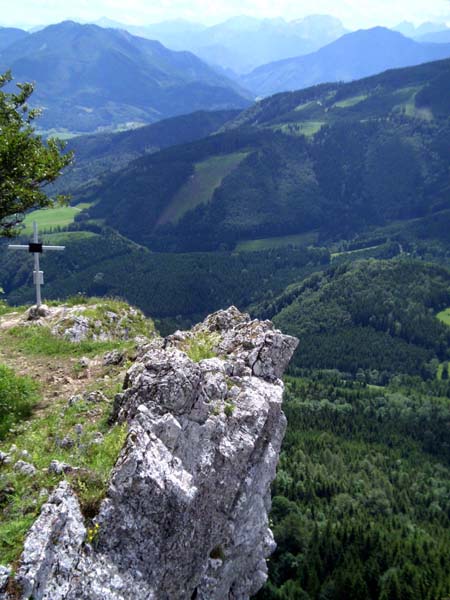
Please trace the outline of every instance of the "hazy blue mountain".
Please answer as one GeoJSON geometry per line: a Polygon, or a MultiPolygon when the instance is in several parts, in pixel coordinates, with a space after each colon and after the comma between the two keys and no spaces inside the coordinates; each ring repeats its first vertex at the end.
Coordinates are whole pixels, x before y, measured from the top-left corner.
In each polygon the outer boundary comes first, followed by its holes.
{"type": "Polygon", "coordinates": [[[445,22],[441,22],[437,23],[433,22],[426,22],[418,26],[416,30],[416,36],[418,37],[429,34],[439,32],[448,28],[445,22]]]}
{"type": "Polygon", "coordinates": [[[9,46],[18,40],[22,39],[28,35],[28,33],[22,29],[9,27],[0,27],[0,51],[9,46]]]}
{"type": "Polygon", "coordinates": [[[414,38],[416,34],[416,29],[415,25],[411,22],[407,21],[403,21],[396,26],[391,29],[394,31],[396,31],[407,37],[414,38]]]}
{"type": "Polygon", "coordinates": [[[417,39],[418,41],[428,43],[439,43],[450,44],[450,29],[446,29],[441,31],[426,34],[417,39]]]}
{"type": "Polygon", "coordinates": [[[249,74],[241,78],[243,85],[258,95],[267,96],[280,92],[304,88],[324,82],[349,81],[369,76],[389,69],[416,65],[450,56],[450,45],[442,44],[426,44],[417,42],[405,37],[401,34],[382,27],[349,33],[314,53],[265,65],[256,69],[249,74]]]}
{"type": "MultiPolygon", "coordinates": [[[[411,22],[407,21],[403,21],[396,26],[392,28],[395,31],[402,33],[404,36],[417,39],[420,39],[429,34],[437,33],[442,31],[448,29],[446,23],[442,22],[442,23],[427,22],[423,23],[417,27],[411,22]]],[[[430,39],[428,40],[422,40],[431,42],[435,40],[430,39]]]]}
{"type": "MultiPolygon", "coordinates": [[[[134,34],[157,40],[173,50],[189,50],[207,62],[240,73],[245,73],[260,65],[277,60],[311,52],[342,36],[346,31],[338,19],[325,15],[313,15],[290,22],[281,18],[263,19],[246,16],[233,17],[222,23],[210,27],[182,20],[173,20],[140,27],[122,25],[122,27],[134,34]]],[[[108,20],[99,20],[97,24],[117,27],[121,24],[113,24],[108,20]]]]}
{"type": "Polygon", "coordinates": [[[170,51],[158,42],[134,36],[125,31],[66,21],[23,38],[0,53],[0,69],[11,68],[17,81],[36,81],[36,89],[32,101],[45,109],[39,125],[47,130],[54,128],[82,132],[89,132],[106,128],[128,127],[134,123],[150,123],[165,118],[198,110],[241,108],[248,105],[246,94],[234,83],[215,71],[191,53],[170,51]]]}

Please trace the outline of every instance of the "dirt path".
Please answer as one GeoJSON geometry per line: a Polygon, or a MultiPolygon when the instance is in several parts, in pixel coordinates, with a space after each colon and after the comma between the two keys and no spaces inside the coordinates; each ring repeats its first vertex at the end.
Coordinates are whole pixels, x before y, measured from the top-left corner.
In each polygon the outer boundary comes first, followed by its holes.
{"type": "Polygon", "coordinates": [[[100,358],[90,359],[85,359],[63,356],[45,356],[26,354],[15,348],[13,340],[8,334],[8,330],[17,325],[23,319],[23,315],[16,313],[0,316],[0,363],[12,369],[19,375],[25,375],[36,381],[40,386],[42,394],[42,400],[36,408],[37,411],[41,411],[48,407],[57,398],[67,398],[83,392],[98,379],[104,376],[105,369],[100,358]],[[81,367],[80,359],[87,363],[87,367],[81,367]]]}

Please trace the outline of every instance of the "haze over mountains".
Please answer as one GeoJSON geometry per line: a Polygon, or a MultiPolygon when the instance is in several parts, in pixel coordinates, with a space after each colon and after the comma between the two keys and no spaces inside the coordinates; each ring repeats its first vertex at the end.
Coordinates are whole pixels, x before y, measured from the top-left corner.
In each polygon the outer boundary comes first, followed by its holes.
{"type": "Polygon", "coordinates": [[[99,24],[106,23],[110,26],[126,28],[134,34],[161,41],[166,46],[175,50],[189,50],[207,62],[238,73],[245,73],[260,65],[277,60],[311,52],[336,39],[347,31],[339,20],[327,15],[313,15],[289,22],[282,18],[264,19],[242,16],[234,17],[220,24],[209,27],[180,20],[169,21],[143,27],[131,27],[100,19],[99,24]]]}
{"type": "Polygon", "coordinates": [[[65,128],[70,131],[90,132],[103,128],[129,127],[138,124],[151,123],[166,117],[204,109],[242,108],[248,105],[251,96],[234,83],[189,52],[176,52],[169,50],[158,42],[136,37],[122,30],[104,29],[94,25],[83,25],[67,21],[23,37],[0,52],[0,71],[11,69],[17,81],[35,81],[37,87],[32,101],[45,109],[39,125],[48,130],[65,128]]]}
{"type": "Polygon", "coordinates": [[[321,83],[337,81],[349,81],[369,76],[391,68],[398,68],[450,57],[450,44],[430,44],[420,43],[405,37],[401,34],[382,27],[377,27],[366,30],[361,30],[347,34],[314,53],[269,64],[258,68],[241,78],[242,84],[259,96],[269,96],[275,93],[304,88],[321,83]]]}
{"type": "Polygon", "coordinates": [[[30,33],[14,28],[0,28],[0,71],[11,69],[16,81],[34,81],[36,85],[33,103],[45,109],[39,125],[46,132],[92,133],[97,131],[126,129],[198,110],[226,110],[246,107],[257,96],[269,96],[275,93],[303,88],[320,83],[353,80],[381,72],[387,69],[413,65],[450,56],[449,29],[440,30],[445,24],[424,24],[417,28],[406,22],[397,27],[415,36],[414,40],[382,27],[347,33],[339,19],[324,15],[314,15],[294,21],[236,17],[213,27],[177,20],[123,30],[120,23],[104,18],[98,21],[99,25],[64,22],[30,33]],[[441,43],[422,42],[424,38],[435,39],[441,43]],[[257,64],[262,65],[247,74],[243,74],[257,64]]]}

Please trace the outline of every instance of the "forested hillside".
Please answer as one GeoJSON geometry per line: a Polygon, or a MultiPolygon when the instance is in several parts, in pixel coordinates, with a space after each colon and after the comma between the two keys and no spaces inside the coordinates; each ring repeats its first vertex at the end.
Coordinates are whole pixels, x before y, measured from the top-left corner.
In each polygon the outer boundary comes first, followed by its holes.
{"type": "Polygon", "coordinates": [[[450,61],[442,61],[413,68],[388,72],[376,77],[347,84],[326,85],[290,94],[280,95],[259,103],[238,117],[221,133],[193,143],[164,150],[155,155],[139,158],[121,171],[104,179],[86,194],[75,193],[76,198],[95,203],[86,217],[102,221],[137,242],[157,251],[183,251],[231,249],[240,241],[314,232],[322,245],[336,240],[349,239],[378,227],[430,217],[447,209],[450,196],[448,173],[450,159],[448,140],[450,133],[448,88],[450,61]]]}
{"type": "Polygon", "coordinates": [[[92,25],[83,25],[70,21],[64,21],[20,38],[0,51],[0,72],[11,69],[17,81],[34,81],[37,87],[31,103],[45,109],[40,120],[40,127],[46,131],[87,133],[96,131],[124,129],[199,110],[217,110],[247,107],[250,103],[251,95],[224,75],[218,73],[191,53],[171,51],[158,42],[138,37],[121,30],[105,29],[92,25]]]}
{"type": "Polygon", "coordinates": [[[257,596],[258,600],[438,600],[447,598],[450,591],[450,549],[449,545],[450,475],[448,432],[450,424],[450,387],[447,380],[434,394],[430,386],[372,388],[360,383],[351,383],[336,374],[316,372],[307,379],[287,378],[285,408],[288,421],[288,428],[273,494],[272,516],[277,549],[269,564],[270,581],[257,596]]]}
{"type": "Polygon", "coordinates": [[[447,269],[403,258],[395,260],[387,261],[371,260],[333,266],[325,272],[315,274],[298,284],[289,286],[286,292],[257,311],[261,317],[272,318],[282,330],[297,336],[302,340],[293,363],[295,369],[338,369],[344,372],[365,374],[370,383],[385,383],[391,375],[401,373],[418,374],[425,378],[435,378],[438,362],[448,359],[450,350],[450,329],[435,316],[450,305],[450,275],[447,269]]]}
{"type": "Polygon", "coordinates": [[[100,178],[113,172],[122,169],[133,160],[142,155],[155,153],[164,148],[181,144],[206,137],[215,132],[221,127],[239,114],[239,110],[225,111],[201,111],[159,121],[153,124],[117,133],[107,133],[92,135],[85,135],[73,138],[68,141],[66,150],[75,152],[75,164],[65,171],[52,188],[63,191],[68,189],[77,190],[78,195],[88,189],[90,185],[97,184],[100,178]]]}

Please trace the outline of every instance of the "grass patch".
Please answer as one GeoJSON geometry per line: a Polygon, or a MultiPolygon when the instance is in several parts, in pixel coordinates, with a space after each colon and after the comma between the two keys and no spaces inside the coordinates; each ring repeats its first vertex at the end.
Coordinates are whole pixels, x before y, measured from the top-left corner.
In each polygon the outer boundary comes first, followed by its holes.
{"type": "MultiPolygon", "coordinates": [[[[71,357],[84,356],[90,356],[115,349],[127,349],[132,343],[133,338],[137,336],[153,337],[156,333],[153,321],[145,317],[142,312],[132,307],[123,301],[114,299],[88,298],[82,295],[76,295],[65,301],[64,305],[70,307],[81,305],[85,307],[63,318],[55,324],[61,333],[73,326],[77,316],[86,317],[89,323],[89,329],[87,333],[87,339],[77,342],[72,342],[59,335],[54,335],[49,327],[38,325],[18,325],[7,330],[3,337],[3,342],[10,343],[14,350],[30,355],[71,357]],[[100,339],[104,333],[108,333],[111,339],[100,339]]],[[[60,301],[48,301],[49,306],[60,306],[60,301]]],[[[12,311],[8,306],[8,312],[12,311]]]]}
{"type": "Polygon", "coordinates": [[[217,353],[215,349],[220,340],[220,335],[217,333],[201,333],[188,339],[182,349],[193,362],[199,362],[202,360],[216,357],[217,353]]]}
{"type": "Polygon", "coordinates": [[[45,327],[35,325],[25,326],[17,326],[8,330],[4,339],[8,336],[11,340],[14,349],[29,355],[56,356],[55,355],[64,357],[73,356],[91,356],[120,347],[120,343],[116,341],[103,341],[87,340],[75,343],[53,335],[49,329],[45,327]]]}
{"type": "Polygon", "coordinates": [[[72,223],[76,215],[80,213],[83,209],[88,208],[92,204],[85,203],[74,206],[64,206],[37,210],[27,214],[23,222],[25,227],[22,232],[22,234],[27,235],[33,233],[33,222],[35,221],[38,225],[39,230],[43,232],[47,229],[58,227],[65,227],[72,223]]]}
{"type": "Polygon", "coordinates": [[[181,188],[175,195],[167,208],[158,221],[158,226],[170,222],[177,222],[185,213],[199,205],[207,202],[211,200],[214,192],[221,184],[224,178],[232,172],[244,159],[248,153],[244,152],[238,152],[231,154],[212,157],[195,165],[195,173],[181,188]]]}
{"type": "Polygon", "coordinates": [[[243,241],[238,243],[236,247],[236,252],[243,252],[258,251],[289,246],[307,246],[316,243],[318,235],[314,232],[310,232],[303,234],[296,234],[292,235],[243,241]]]}
{"type": "Polygon", "coordinates": [[[14,371],[0,364],[0,440],[4,437],[13,425],[29,417],[34,406],[40,398],[37,384],[27,377],[23,377],[15,375],[14,371]]]}
{"type": "Polygon", "coordinates": [[[127,432],[126,425],[108,426],[108,420],[112,404],[112,398],[117,391],[117,385],[103,392],[111,399],[94,404],[81,400],[70,407],[65,399],[58,402],[52,407],[51,414],[19,425],[8,436],[7,442],[0,447],[1,451],[9,451],[11,443],[17,446],[12,463],[0,467],[0,564],[7,564],[16,561],[22,550],[24,537],[37,516],[47,497],[41,490],[50,492],[62,479],[67,478],[77,493],[84,516],[93,517],[105,495],[111,470],[125,441],[127,432]],[[47,471],[52,460],[64,462],[81,470],[65,475],[55,475],[47,471]],[[36,473],[30,477],[14,472],[13,463],[20,458],[36,466],[36,473]],[[71,439],[71,447],[61,447],[62,438],[71,439]],[[104,437],[98,442],[99,432],[104,437]]]}
{"type": "Polygon", "coordinates": [[[439,320],[443,323],[448,326],[450,326],[450,307],[441,311],[436,315],[438,319],[439,320]]]}
{"type": "Polygon", "coordinates": [[[354,106],[367,99],[369,95],[365,94],[361,94],[356,96],[350,97],[340,101],[336,102],[333,106],[339,108],[346,108],[354,106]]]}

